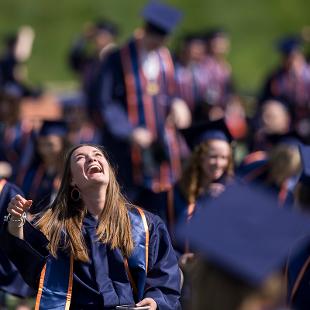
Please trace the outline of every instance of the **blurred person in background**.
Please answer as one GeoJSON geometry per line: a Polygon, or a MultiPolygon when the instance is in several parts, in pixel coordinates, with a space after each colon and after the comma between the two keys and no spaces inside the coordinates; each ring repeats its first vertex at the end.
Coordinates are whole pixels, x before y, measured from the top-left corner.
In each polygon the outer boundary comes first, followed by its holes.
{"type": "Polygon", "coordinates": [[[38,91],[27,85],[27,69],[25,63],[29,58],[31,56],[33,44],[35,36],[34,30],[29,26],[22,26],[16,33],[7,36],[5,40],[5,49],[0,58],[0,85],[2,86],[6,84],[14,84],[18,86],[21,90],[23,96],[33,95],[37,93],[38,91]]]}
{"type": "Polygon", "coordinates": [[[269,98],[259,105],[258,109],[257,114],[252,122],[253,123],[252,134],[249,149],[252,151],[267,151],[270,147],[270,142],[268,138],[271,135],[284,135],[289,133],[292,129],[292,117],[287,103],[280,99],[276,98],[269,98]]]}
{"type": "Polygon", "coordinates": [[[33,214],[40,212],[41,208],[49,206],[53,201],[55,194],[59,187],[60,177],[62,173],[64,154],[68,147],[67,134],[67,129],[66,124],[62,121],[52,121],[44,120],[35,138],[34,145],[31,156],[28,161],[27,165],[21,167],[16,177],[15,181],[18,186],[20,186],[24,193],[30,199],[34,201],[30,212],[33,214]]]}
{"type": "Polygon", "coordinates": [[[205,69],[208,73],[208,84],[206,90],[205,99],[210,114],[216,113],[212,111],[217,109],[219,114],[221,110],[225,111],[228,100],[233,93],[232,70],[231,66],[227,59],[231,46],[229,34],[223,28],[216,28],[207,32],[205,38],[207,49],[207,57],[205,61],[205,69]]]}
{"type": "Polygon", "coordinates": [[[206,92],[206,88],[208,81],[208,72],[203,64],[206,57],[206,46],[202,34],[193,32],[186,35],[181,39],[180,46],[180,50],[176,57],[175,64],[175,69],[177,89],[179,95],[186,103],[190,109],[194,122],[197,113],[199,113],[199,106],[204,100],[206,92]]]}
{"type": "MultiPolygon", "coordinates": [[[[232,137],[223,119],[217,121],[201,123],[180,131],[192,152],[186,161],[179,181],[170,189],[166,192],[155,194],[150,191],[145,191],[141,196],[139,201],[140,205],[156,214],[160,215],[165,222],[169,230],[172,240],[175,240],[175,224],[182,218],[190,219],[195,211],[197,202],[202,199],[215,198],[224,191],[226,186],[233,180],[234,172],[232,137]]],[[[182,248],[181,253],[188,251],[188,249],[182,248]]]]}
{"type": "Polygon", "coordinates": [[[267,151],[261,151],[261,150],[248,154],[243,160],[237,171],[240,178],[247,183],[257,183],[274,193],[279,206],[291,207],[293,200],[293,190],[300,174],[301,164],[298,147],[301,142],[300,138],[294,132],[290,132],[285,135],[270,135],[268,138],[270,145],[267,151]]]}
{"type": "MultiPolygon", "coordinates": [[[[74,41],[69,54],[69,64],[71,68],[79,77],[81,84],[81,88],[84,93],[87,94],[92,91],[92,84],[100,66],[100,62],[114,49],[116,48],[116,41],[119,31],[116,24],[106,19],[100,19],[94,22],[85,23],[83,33],[74,41]]],[[[93,108],[93,104],[91,101],[87,103],[88,107],[87,108],[89,114],[98,122],[98,118],[96,115],[97,111],[93,108]]]]}
{"type": "Polygon", "coordinates": [[[186,238],[191,243],[194,250],[197,254],[196,258],[188,268],[191,281],[191,296],[189,310],[267,310],[279,310],[285,307],[285,280],[282,272],[287,256],[291,253],[299,254],[310,240],[310,217],[306,218],[294,210],[286,210],[278,208],[271,194],[261,188],[238,185],[232,185],[217,199],[194,215],[187,227],[179,226],[178,237],[181,244],[186,238]]]}
{"type": "Polygon", "coordinates": [[[106,58],[102,65],[97,81],[97,86],[93,98],[101,115],[105,126],[103,130],[106,136],[105,142],[113,160],[118,168],[118,177],[122,186],[127,190],[126,194],[134,201],[142,189],[148,188],[155,192],[166,190],[178,179],[181,170],[180,149],[175,127],[190,126],[190,113],[184,101],[176,97],[175,78],[173,62],[170,53],[165,44],[169,36],[181,19],[181,12],[175,8],[163,3],[150,1],[144,8],[142,12],[144,27],[137,32],[131,40],[106,58]]]}
{"type": "MultiPolygon", "coordinates": [[[[287,300],[289,305],[291,305],[294,310],[305,310],[310,308],[310,289],[309,285],[310,281],[310,244],[308,241],[308,246],[303,251],[297,255],[291,254],[288,260],[286,273],[287,279],[287,300]]],[[[300,152],[302,163],[302,172],[295,189],[295,206],[306,215],[310,214],[310,145],[300,145],[300,152]]]]}
{"type": "Polygon", "coordinates": [[[3,176],[14,178],[19,168],[24,160],[25,151],[31,141],[33,130],[33,126],[30,122],[21,119],[20,112],[20,108],[22,99],[22,90],[15,84],[5,84],[0,89],[0,160],[3,162],[8,164],[9,171],[3,176]]]}
{"type": "Polygon", "coordinates": [[[305,57],[302,50],[302,40],[297,36],[287,36],[278,41],[278,50],[281,56],[281,63],[267,78],[264,84],[260,100],[262,102],[266,99],[273,97],[281,98],[288,104],[292,117],[293,128],[305,139],[310,140],[310,123],[309,118],[310,110],[309,106],[310,96],[310,68],[306,61],[305,57]]]}
{"type": "Polygon", "coordinates": [[[76,145],[86,143],[92,143],[100,145],[102,144],[102,137],[101,133],[97,127],[91,121],[87,112],[86,100],[84,94],[77,94],[72,97],[65,98],[61,99],[62,106],[63,110],[63,119],[67,126],[68,130],[68,142],[72,145],[76,145]]]}

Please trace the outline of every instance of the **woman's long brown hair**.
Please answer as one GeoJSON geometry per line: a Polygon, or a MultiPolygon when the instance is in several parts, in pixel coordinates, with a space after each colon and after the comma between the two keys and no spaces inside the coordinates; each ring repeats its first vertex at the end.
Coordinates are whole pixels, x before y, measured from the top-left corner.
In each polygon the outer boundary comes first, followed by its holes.
{"type": "MultiPolygon", "coordinates": [[[[198,145],[194,150],[185,169],[179,182],[180,187],[181,191],[189,204],[195,203],[198,196],[202,194],[206,190],[203,187],[207,182],[208,177],[205,173],[202,167],[203,162],[204,158],[208,152],[208,142],[205,142],[198,145]]],[[[228,166],[225,175],[228,179],[233,177],[233,153],[231,149],[230,157],[228,161],[228,166]]],[[[212,181],[210,179],[210,184],[212,181]]]]}
{"type": "MultiPolygon", "coordinates": [[[[82,234],[82,225],[83,219],[87,211],[81,199],[77,202],[71,199],[71,192],[73,188],[70,183],[72,178],[70,166],[70,160],[72,155],[75,150],[83,146],[91,146],[97,148],[107,158],[105,151],[100,146],[89,144],[83,144],[74,147],[69,151],[66,157],[64,171],[59,191],[54,201],[49,209],[41,216],[36,220],[36,226],[42,231],[49,241],[49,251],[56,258],[59,248],[69,254],[73,254],[74,259],[85,262],[89,261],[88,250],[82,234]]],[[[112,167],[109,164],[109,183],[107,187],[105,206],[98,220],[97,235],[99,240],[103,243],[109,244],[112,249],[119,248],[126,257],[130,256],[134,246],[131,231],[131,226],[127,208],[128,203],[121,193],[112,167]]]]}

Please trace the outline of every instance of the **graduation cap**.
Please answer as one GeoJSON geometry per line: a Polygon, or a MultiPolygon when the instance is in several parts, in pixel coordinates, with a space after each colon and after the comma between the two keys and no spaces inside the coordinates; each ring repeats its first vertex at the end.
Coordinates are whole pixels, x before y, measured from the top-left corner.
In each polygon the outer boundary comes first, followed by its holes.
{"type": "Polygon", "coordinates": [[[17,99],[15,100],[21,99],[23,95],[23,91],[21,87],[18,84],[9,82],[7,83],[5,83],[0,89],[0,96],[6,98],[13,99],[17,99]]]}
{"type": "Polygon", "coordinates": [[[224,28],[220,27],[216,27],[216,28],[211,29],[206,32],[204,36],[207,41],[211,40],[218,37],[228,37],[228,33],[224,28]]]}
{"type": "Polygon", "coordinates": [[[197,41],[201,41],[204,42],[204,35],[202,33],[198,32],[190,32],[192,33],[188,33],[183,36],[182,41],[189,44],[190,43],[197,41]]]}
{"type": "Polygon", "coordinates": [[[142,16],[147,23],[155,28],[164,35],[165,34],[169,34],[177,25],[180,21],[182,17],[182,13],[175,8],[166,4],[153,0],[148,3],[144,8],[142,12],[142,16]]]}
{"type": "Polygon", "coordinates": [[[177,226],[177,237],[179,241],[184,243],[186,237],[192,249],[213,264],[229,274],[236,277],[252,286],[259,286],[273,274],[281,269],[290,254],[294,254],[309,242],[310,237],[310,217],[303,215],[292,209],[279,208],[276,201],[276,197],[258,187],[237,184],[229,186],[220,197],[212,201],[208,201],[208,205],[198,211],[187,225],[177,226]]]}
{"type": "Polygon", "coordinates": [[[86,96],[81,92],[73,92],[75,93],[70,93],[62,96],[60,97],[59,98],[60,103],[63,108],[78,107],[86,107],[86,96]]]}
{"type": "Polygon", "coordinates": [[[211,140],[222,140],[231,143],[233,139],[224,119],[219,119],[219,120],[207,122],[200,123],[186,129],[180,130],[186,141],[188,145],[192,150],[198,145],[204,142],[211,140]]]}
{"type": "Polygon", "coordinates": [[[299,144],[299,148],[302,164],[302,172],[299,181],[300,182],[306,185],[310,186],[310,146],[308,145],[299,144]]]}
{"type": "Polygon", "coordinates": [[[62,121],[50,120],[45,120],[42,125],[38,133],[39,136],[56,135],[61,136],[65,136],[67,133],[68,129],[66,123],[62,121]]]}
{"type": "Polygon", "coordinates": [[[290,111],[291,109],[290,103],[282,96],[272,96],[265,99],[261,102],[261,107],[265,107],[264,106],[269,104],[273,102],[274,104],[274,102],[278,103],[278,104],[283,106],[286,110],[290,111]]]}
{"type": "Polygon", "coordinates": [[[104,31],[109,33],[114,36],[117,36],[119,31],[118,32],[118,27],[113,23],[110,21],[103,19],[99,20],[97,20],[95,24],[95,28],[99,31],[104,31]]]}
{"type": "Polygon", "coordinates": [[[287,133],[283,134],[267,134],[266,137],[269,142],[273,145],[277,145],[281,144],[282,145],[286,145],[292,147],[296,147],[296,148],[302,143],[301,138],[296,131],[292,130],[287,133]]]}
{"type": "Polygon", "coordinates": [[[288,36],[279,40],[277,44],[277,48],[280,53],[287,56],[288,55],[292,53],[294,51],[299,49],[301,45],[302,42],[300,37],[296,36],[288,36]]]}

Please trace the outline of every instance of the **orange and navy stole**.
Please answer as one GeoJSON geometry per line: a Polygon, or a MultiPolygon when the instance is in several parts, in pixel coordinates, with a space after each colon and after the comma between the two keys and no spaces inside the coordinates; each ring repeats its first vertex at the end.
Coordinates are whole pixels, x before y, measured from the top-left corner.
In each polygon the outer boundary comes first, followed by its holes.
{"type": "Polygon", "coordinates": [[[136,207],[129,210],[129,215],[131,223],[132,234],[135,246],[134,250],[132,254],[129,258],[124,258],[124,265],[134,293],[135,300],[139,301],[143,298],[146,279],[147,274],[148,270],[149,246],[149,241],[150,237],[148,225],[144,211],[140,208],[136,207]]]}
{"type": "MultiPolygon", "coordinates": [[[[36,300],[35,310],[43,310],[47,309],[60,310],[69,310],[72,296],[74,260],[72,254],[69,259],[65,256],[58,255],[57,259],[51,256],[48,259],[41,272],[39,287],[36,300]]],[[[144,211],[141,209],[136,207],[129,210],[128,214],[131,222],[132,234],[135,246],[133,253],[130,257],[124,259],[124,265],[134,293],[134,296],[137,301],[141,300],[143,296],[148,268],[149,248],[149,240],[150,238],[148,225],[144,211]]]]}
{"type": "Polygon", "coordinates": [[[48,259],[41,272],[39,287],[36,299],[35,310],[43,310],[47,309],[60,310],[69,310],[70,306],[72,293],[73,275],[73,266],[74,262],[72,254],[69,261],[67,257],[58,256],[57,259],[51,256],[48,259]]]}
{"type": "MultiPolygon", "coordinates": [[[[167,129],[166,120],[170,106],[169,99],[175,94],[175,79],[173,62],[170,53],[167,48],[160,48],[157,52],[161,70],[159,76],[156,81],[149,82],[144,74],[140,65],[139,48],[139,40],[132,40],[121,49],[121,58],[124,75],[127,101],[127,105],[128,119],[133,127],[141,126],[147,128],[152,134],[155,140],[162,141],[166,148],[169,156],[178,154],[175,132],[172,135],[172,129],[167,129]],[[173,138],[174,143],[170,143],[173,138]]],[[[145,186],[157,192],[169,188],[172,183],[180,172],[178,170],[180,165],[171,166],[171,161],[164,162],[160,165],[158,170],[151,176],[143,173],[143,154],[138,147],[132,147],[131,154],[133,169],[133,179],[136,184],[145,186]]],[[[175,156],[174,161],[180,160],[175,156]]]]}

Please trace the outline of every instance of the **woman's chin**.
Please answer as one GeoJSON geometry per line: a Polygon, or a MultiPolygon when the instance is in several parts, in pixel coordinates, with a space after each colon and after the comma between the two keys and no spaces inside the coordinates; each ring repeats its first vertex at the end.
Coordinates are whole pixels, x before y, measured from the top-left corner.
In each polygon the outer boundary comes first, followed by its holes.
{"type": "Polygon", "coordinates": [[[106,176],[102,174],[96,173],[97,174],[93,174],[87,175],[88,181],[89,182],[100,183],[107,185],[109,181],[109,178],[106,176]]]}
{"type": "Polygon", "coordinates": [[[221,171],[217,172],[214,172],[212,176],[212,180],[214,180],[214,181],[219,179],[223,176],[223,172],[221,171]]]}

